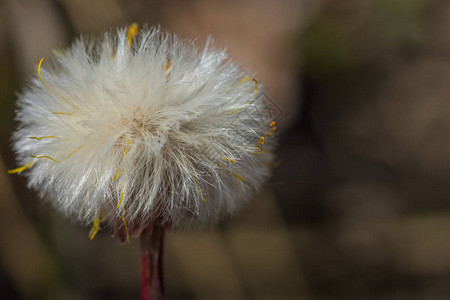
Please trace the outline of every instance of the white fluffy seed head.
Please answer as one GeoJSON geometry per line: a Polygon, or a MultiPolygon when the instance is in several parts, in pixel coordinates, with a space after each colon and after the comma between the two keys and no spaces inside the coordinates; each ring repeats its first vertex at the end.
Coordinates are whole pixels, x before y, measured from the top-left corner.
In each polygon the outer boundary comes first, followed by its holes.
{"type": "Polygon", "coordinates": [[[54,59],[45,60],[40,68],[41,79],[36,75],[29,86],[19,97],[17,117],[20,126],[14,134],[14,148],[21,164],[31,166],[27,171],[30,186],[37,190],[66,214],[84,223],[90,223],[101,215],[109,221],[124,219],[130,224],[138,226],[160,221],[177,229],[198,225],[207,226],[236,213],[260,187],[269,174],[272,155],[274,125],[263,102],[262,87],[235,63],[227,58],[226,50],[214,50],[208,42],[203,50],[196,49],[192,43],[162,32],[158,29],[142,29],[130,44],[126,29],[121,29],[115,34],[110,33],[93,40],[79,39],[68,50],[54,51],[54,59]]]}

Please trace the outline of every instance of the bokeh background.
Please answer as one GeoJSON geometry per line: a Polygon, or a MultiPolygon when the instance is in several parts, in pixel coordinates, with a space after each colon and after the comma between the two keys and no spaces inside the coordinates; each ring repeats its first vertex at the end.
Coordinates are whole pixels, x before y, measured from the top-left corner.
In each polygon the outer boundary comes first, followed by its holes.
{"type": "Polygon", "coordinates": [[[279,138],[278,156],[284,162],[274,170],[274,176],[248,209],[231,221],[207,232],[195,231],[185,234],[167,233],[164,263],[167,299],[450,299],[450,3],[446,0],[240,0],[188,0],[148,1],[128,0],[0,0],[0,299],[139,299],[140,275],[138,240],[121,246],[105,229],[91,242],[88,237],[89,230],[65,219],[28,189],[24,177],[6,174],[6,170],[17,167],[10,145],[11,131],[15,128],[14,115],[15,94],[34,72],[41,57],[50,55],[52,49],[66,46],[80,34],[95,34],[134,22],[156,24],[183,37],[196,38],[199,46],[211,35],[247,68],[255,71],[259,81],[265,84],[269,96],[283,112],[277,119],[279,138]]]}

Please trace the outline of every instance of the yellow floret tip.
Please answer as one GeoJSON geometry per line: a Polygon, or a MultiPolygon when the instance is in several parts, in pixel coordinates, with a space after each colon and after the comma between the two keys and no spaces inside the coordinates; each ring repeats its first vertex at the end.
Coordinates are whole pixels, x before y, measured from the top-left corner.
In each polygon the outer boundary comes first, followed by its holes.
{"type": "Polygon", "coordinates": [[[129,241],[129,232],[127,224],[125,220],[124,216],[122,216],[122,219],[126,233],[127,241],[129,241]]]}
{"type": "Polygon", "coordinates": [[[262,144],[263,146],[265,142],[265,138],[270,134],[276,130],[276,122],[272,121],[269,126],[273,128],[263,136],[260,139],[256,144],[257,149],[258,147],[258,152],[253,153],[255,154],[260,154],[264,151],[262,147],[262,144]]]}
{"type": "Polygon", "coordinates": [[[89,233],[89,236],[90,240],[94,240],[93,239],[100,229],[100,219],[98,216],[94,221],[91,229],[89,233]]]}
{"type": "Polygon", "coordinates": [[[247,180],[240,176],[230,171],[229,172],[230,174],[240,180],[244,182],[247,182],[247,180]]]}
{"type": "MultiPolygon", "coordinates": [[[[257,85],[257,80],[255,79],[251,80],[253,81],[255,86],[254,89],[254,99],[251,100],[244,106],[237,109],[231,112],[226,114],[227,115],[231,115],[236,113],[240,111],[249,105],[252,104],[257,95],[257,90],[258,92],[257,85]]],[[[238,85],[242,84],[244,82],[248,81],[250,77],[248,76],[247,76],[243,78],[238,82],[238,85]]]]}
{"type": "Polygon", "coordinates": [[[201,198],[205,203],[207,202],[203,195],[196,179],[194,179],[195,185],[196,183],[197,190],[201,198]]]}
{"type": "Polygon", "coordinates": [[[10,174],[19,173],[26,170],[27,169],[33,165],[36,161],[32,161],[32,162],[25,165],[21,167],[14,169],[6,171],[10,174]]]}
{"type": "Polygon", "coordinates": [[[42,139],[47,139],[52,138],[61,139],[61,138],[54,136],[44,136],[40,137],[25,137],[29,139],[34,139],[40,141],[42,139]]]}
{"type": "Polygon", "coordinates": [[[73,116],[73,114],[64,112],[52,112],[52,114],[58,115],[62,115],[73,116]]]}
{"type": "MultiPolygon", "coordinates": [[[[44,82],[41,76],[41,66],[44,59],[44,57],[42,57],[38,65],[38,76],[41,82],[46,89],[51,93],[56,96],[60,98],[65,102],[71,106],[76,109],[78,109],[79,108],[74,105],[64,97],[56,93],[50,89],[48,87],[44,82]]],[[[55,113],[58,114],[62,114],[71,115],[73,114],[67,113],[55,113]]]]}
{"type": "Polygon", "coordinates": [[[127,43],[131,48],[135,40],[135,38],[139,31],[139,27],[137,23],[133,23],[127,27],[127,43]]]}
{"type": "Polygon", "coordinates": [[[43,155],[44,156],[40,156],[30,155],[30,157],[38,159],[45,158],[49,159],[55,162],[60,162],[55,159],[49,156],[43,155]]]}
{"type": "Polygon", "coordinates": [[[226,157],[223,157],[224,160],[232,163],[238,163],[234,160],[226,157]]]}
{"type": "Polygon", "coordinates": [[[125,184],[123,184],[120,198],[118,205],[118,207],[119,209],[121,205],[123,200],[124,194],[125,184]]]}

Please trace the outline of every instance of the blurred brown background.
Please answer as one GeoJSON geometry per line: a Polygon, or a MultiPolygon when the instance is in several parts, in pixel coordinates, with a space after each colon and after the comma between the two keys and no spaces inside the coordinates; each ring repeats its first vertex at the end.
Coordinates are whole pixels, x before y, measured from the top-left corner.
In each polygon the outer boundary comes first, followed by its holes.
{"type": "Polygon", "coordinates": [[[80,34],[94,34],[133,22],[157,24],[184,37],[197,38],[200,46],[211,33],[218,46],[224,46],[265,84],[269,95],[284,112],[277,120],[280,136],[279,155],[283,163],[250,208],[230,222],[207,232],[196,231],[188,234],[169,233],[166,238],[165,267],[167,299],[450,299],[450,53],[450,3],[445,0],[337,0],[232,1],[44,0],[0,0],[0,299],[139,299],[140,272],[138,240],[121,246],[105,229],[91,242],[88,238],[88,230],[65,219],[27,189],[24,176],[7,175],[6,170],[17,166],[9,144],[13,127],[15,93],[36,69],[37,62],[55,48],[66,46],[80,34]]]}

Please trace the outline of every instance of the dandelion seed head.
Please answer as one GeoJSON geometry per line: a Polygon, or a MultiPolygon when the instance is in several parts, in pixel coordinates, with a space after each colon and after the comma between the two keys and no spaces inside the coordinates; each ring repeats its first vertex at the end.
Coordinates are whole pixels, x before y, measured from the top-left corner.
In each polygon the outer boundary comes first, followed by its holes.
{"type": "Polygon", "coordinates": [[[19,161],[24,167],[16,169],[11,173],[25,171],[30,185],[65,214],[83,223],[95,223],[99,228],[98,217],[111,222],[126,220],[132,227],[159,221],[176,229],[194,226],[209,226],[238,212],[260,188],[269,175],[273,156],[271,152],[274,145],[272,120],[263,101],[263,86],[256,81],[249,80],[252,76],[229,58],[226,50],[217,50],[208,42],[202,50],[191,42],[163,32],[157,28],[135,30],[131,39],[125,27],[114,33],[108,33],[97,39],[79,39],[68,49],[54,52],[54,57],[40,62],[39,71],[24,92],[19,96],[17,118],[19,125],[14,134],[14,148],[19,161]]]}

